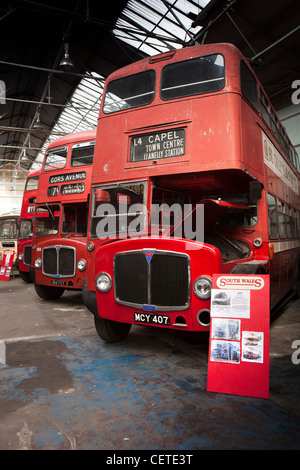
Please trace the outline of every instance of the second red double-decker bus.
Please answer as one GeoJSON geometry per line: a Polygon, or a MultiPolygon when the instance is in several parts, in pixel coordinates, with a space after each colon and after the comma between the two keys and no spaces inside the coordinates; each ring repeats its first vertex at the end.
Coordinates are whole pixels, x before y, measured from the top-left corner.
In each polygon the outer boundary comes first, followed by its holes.
{"type": "Polygon", "coordinates": [[[116,341],[127,335],[133,323],[190,331],[204,331],[210,328],[210,293],[214,273],[270,274],[272,308],[294,289],[299,291],[300,241],[299,158],[255,74],[241,53],[231,44],[213,44],[187,48],[151,57],[114,72],[107,80],[100,111],[93,169],[88,250],[88,270],[87,285],[83,290],[84,301],[94,315],[97,332],[106,341],[116,341]]]}
{"type": "Polygon", "coordinates": [[[19,273],[22,280],[26,282],[32,282],[29,273],[29,269],[31,265],[32,240],[33,224],[35,209],[36,197],[39,179],[40,170],[35,170],[28,174],[26,180],[23,196],[20,218],[18,237],[18,244],[17,255],[19,273]]]}
{"type": "Polygon", "coordinates": [[[59,138],[49,145],[46,151],[41,171],[36,200],[36,209],[32,243],[32,272],[34,269],[35,290],[42,299],[52,299],[60,297],[65,289],[74,290],[81,290],[86,276],[86,243],[91,175],[92,170],[96,130],[90,130],[67,135],[59,138]]]}

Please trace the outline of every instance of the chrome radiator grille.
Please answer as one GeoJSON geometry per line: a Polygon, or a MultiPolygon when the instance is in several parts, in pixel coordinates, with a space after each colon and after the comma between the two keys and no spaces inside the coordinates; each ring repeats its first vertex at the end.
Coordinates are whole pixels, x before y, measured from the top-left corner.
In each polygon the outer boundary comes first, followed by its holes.
{"type": "Polygon", "coordinates": [[[114,277],[115,295],[116,301],[122,304],[140,307],[147,305],[155,306],[157,310],[165,311],[172,310],[180,310],[188,308],[189,304],[190,280],[190,275],[189,258],[186,254],[154,250],[139,251],[122,253],[118,253],[114,259],[114,277]]]}
{"type": "Polygon", "coordinates": [[[47,276],[53,277],[57,276],[62,277],[71,277],[75,275],[76,268],[75,264],[76,260],[76,251],[74,247],[70,247],[61,245],[47,247],[43,249],[43,260],[42,258],[43,273],[47,276]]]}

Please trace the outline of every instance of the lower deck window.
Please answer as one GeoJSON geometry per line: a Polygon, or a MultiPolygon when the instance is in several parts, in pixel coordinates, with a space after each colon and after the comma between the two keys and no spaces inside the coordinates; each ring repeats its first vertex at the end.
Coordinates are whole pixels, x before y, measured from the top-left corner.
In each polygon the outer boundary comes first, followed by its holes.
{"type": "Polygon", "coordinates": [[[131,236],[129,235],[143,232],[146,226],[146,191],[147,185],[143,182],[132,182],[130,183],[119,183],[111,185],[98,186],[93,188],[92,195],[91,226],[90,232],[92,237],[104,239],[108,237],[123,236],[131,236]]]}
{"type": "Polygon", "coordinates": [[[36,210],[35,233],[35,237],[41,237],[51,235],[55,235],[58,233],[59,229],[60,209],[60,205],[52,205],[38,206],[36,210]]]}

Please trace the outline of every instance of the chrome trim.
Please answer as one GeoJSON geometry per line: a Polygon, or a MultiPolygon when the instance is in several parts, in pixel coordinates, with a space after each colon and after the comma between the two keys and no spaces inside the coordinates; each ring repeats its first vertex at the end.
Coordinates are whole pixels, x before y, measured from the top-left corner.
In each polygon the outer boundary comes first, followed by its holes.
{"type": "Polygon", "coordinates": [[[134,308],[143,309],[143,305],[146,305],[155,307],[155,311],[165,312],[170,311],[179,311],[186,310],[190,307],[191,287],[191,279],[190,258],[188,254],[184,253],[169,251],[159,250],[155,249],[155,254],[169,254],[181,257],[187,258],[188,264],[188,290],[187,303],[183,306],[162,306],[154,305],[149,302],[151,293],[150,290],[150,268],[152,262],[148,263],[147,272],[148,280],[147,278],[148,286],[148,304],[139,304],[123,301],[118,299],[116,295],[115,267],[115,260],[116,256],[120,256],[133,253],[139,253],[144,254],[144,250],[154,250],[154,248],[146,248],[141,250],[134,250],[122,252],[119,252],[114,255],[113,266],[114,292],[114,297],[116,302],[122,305],[134,308]]]}
{"type": "Polygon", "coordinates": [[[53,246],[49,246],[42,249],[42,274],[48,277],[60,279],[58,278],[66,278],[75,277],[76,271],[76,248],[71,246],[63,245],[51,245],[53,246]],[[49,274],[44,272],[44,250],[51,249],[55,248],[54,249],[56,250],[57,246],[60,250],[60,248],[65,248],[70,249],[74,251],[74,259],[73,274],[65,275],[63,275],[59,274],[59,257],[57,253],[56,258],[56,274],[49,274]]]}

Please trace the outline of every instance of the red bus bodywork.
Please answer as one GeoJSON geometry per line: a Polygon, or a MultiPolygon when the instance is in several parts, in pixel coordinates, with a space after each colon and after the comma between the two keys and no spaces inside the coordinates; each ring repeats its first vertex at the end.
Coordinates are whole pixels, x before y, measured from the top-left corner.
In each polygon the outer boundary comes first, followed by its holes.
{"type": "Polygon", "coordinates": [[[33,225],[35,210],[36,197],[39,179],[40,170],[36,170],[27,175],[23,196],[20,218],[20,222],[18,234],[18,266],[20,277],[26,282],[31,282],[29,271],[31,264],[32,240],[33,225]]]}
{"type": "Polygon", "coordinates": [[[67,135],[57,139],[49,145],[46,151],[40,177],[39,186],[36,198],[36,210],[32,244],[32,261],[31,270],[34,274],[35,289],[38,295],[44,299],[58,298],[66,290],[81,290],[86,277],[86,243],[88,211],[92,165],[96,131],[92,130],[67,135]]]}
{"type": "Polygon", "coordinates": [[[187,48],[148,58],[114,72],[107,79],[98,121],[97,138],[92,176],[91,211],[88,245],[88,266],[87,289],[83,294],[85,303],[95,316],[96,329],[101,337],[109,342],[119,339],[128,333],[131,324],[148,324],[164,327],[194,331],[209,330],[210,298],[202,299],[195,295],[195,282],[201,276],[211,279],[214,273],[259,273],[270,274],[272,308],[296,286],[299,290],[300,241],[299,159],[254,73],[240,52],[231,44],[213,44],[187,48]],[[174,194],[178,192],[194,205],[205,200],[204,243],[175,237],[149,236],[151,204],[160,192],[162,201],[170,191],[174,194]],[[96,233],[98,208],[119,187],[130,184],[130,191],[144,185],[144,200],[148,210],[145,226],[136,236],[99,238],[96,233]],[[176,75],[181,79],[175,68],[179,64],[184,67],[199,57],[222,64],[224,77],[209,80],[224,80],[211,91],[191,92],[172,97],[173,80],[176,75]],[[153,80],[153,91],[147,103],[142,105],[137,102],[132,106],[120,86],[126,78],[136,74],[140,83],[150,70],[153,80]],[[168,305],[172,281],[174,299],[181,288],[180,279],[185,283],[185,296],[168,305]],[[147,274],[147,251],[153,252],[152,267],[157,276],[147,274]],[[151,293],[158,301],[148,303],[145,283],[150,279],[151,293]],[[121,91],[118,103],[109,109],[108,90],[113,101],[119,87],[121,91]],[[174,69],[165,86],[167,71],[174,69]],[[94,287],[97,280],[103,292],[94,287]],[[130,286],[136,282],[136,293],[130,286]],[[164,293],[159,291],[159,282],[164,293]]]}

